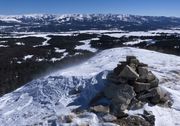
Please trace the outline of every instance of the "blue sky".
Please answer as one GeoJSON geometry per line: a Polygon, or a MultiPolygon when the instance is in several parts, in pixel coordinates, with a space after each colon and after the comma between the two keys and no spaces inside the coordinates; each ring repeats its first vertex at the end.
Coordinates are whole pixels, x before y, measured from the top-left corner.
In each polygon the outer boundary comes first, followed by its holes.
{"type": "Polygon", "coordinates": [[[83,14],[90,13],[108,13],[129,14],[143,15],[166,16],[176,16],[180,17],[180,0],[0,0],[0,15],[4,15],[25,14],[43,13],[48,14],[58,14],[83,13],[83,14]]]}

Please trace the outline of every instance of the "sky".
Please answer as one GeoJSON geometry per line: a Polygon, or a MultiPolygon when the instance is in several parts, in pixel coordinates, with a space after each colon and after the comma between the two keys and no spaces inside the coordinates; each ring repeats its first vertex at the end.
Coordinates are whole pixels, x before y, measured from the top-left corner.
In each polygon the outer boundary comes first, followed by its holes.
{"type": "Polygon", "coordinates": [[[80,13],[84,14],[97,13],[110,14],[108,13],[117,14],[133,14],[138,15],[159,16],[173,16],[180,17],[180,0],[0,0],[0,15],[9,15],[30,14],[40,14],[38,13],[45,14],[65,14],[80,13]]]}

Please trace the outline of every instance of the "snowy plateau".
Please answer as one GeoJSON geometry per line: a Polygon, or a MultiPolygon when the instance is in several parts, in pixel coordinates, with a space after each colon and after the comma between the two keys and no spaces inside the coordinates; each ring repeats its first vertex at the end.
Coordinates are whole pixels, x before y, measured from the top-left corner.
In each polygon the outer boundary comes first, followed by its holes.
{"type": "Polygon", "coordinates": [[[180,57],[173,55],[165,54],[153,51],[129,47],[123,47],[119,48],[107,49],[98,53],[93,57],[89,59],[81,64],[57,71],[50,74],[46,76],[32,81],[18,89],[1,97],[0,100],[0,126],[21,126],[40,125],[47,126],[51,123],[58,126],[73,126],[76,124],[80,125],[87,124],[91,126],[116,126],[116,124],[108,123],[104,123],[100,122],[98,118],[95,114],[86,112],[83,116],[74,115],[72,123],[60,123],[59,119],[62,115],[66,115],[73,114],[71,110],[80,106],[88,107],[87,106],[89,102],[105,85],[105,81],[108,71],[110,71],[115,67],[119,61],[124,61],[127,55],[135,55],[141,61],[148,64],[150,69],[160,80],[160,87],[168,92],[173,102],[172,107],[168,108],[156,105],[152,106],[145,104],[143,108],[138,110],[130,110],[128,113],[132,115],[137,114],[141,114],[145,110],[152,111],[155,116],[155,126],[180,126],[180,68],[180,57]],[[81,89],[81,92],[77,95],[71,94],[71,92],[76,89],[81,89]]]}

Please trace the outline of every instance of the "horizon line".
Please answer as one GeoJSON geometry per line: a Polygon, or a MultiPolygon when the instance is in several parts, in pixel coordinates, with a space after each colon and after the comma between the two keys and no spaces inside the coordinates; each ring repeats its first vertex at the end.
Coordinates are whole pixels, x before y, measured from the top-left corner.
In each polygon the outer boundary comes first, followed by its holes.
{"type": "Polygon", "coordinates": [[[180,18],[180,16],[176,16],[162,15],[149,15],[139,14],[135,14],[123,13],[125,14],[121,13],[23,13],[21,14],[0,14],[0,16],[21,16],[26,15],[24,16],[29,15],[76,15],[80,14],[85,15],[90,15],[94,14],[99,15],[120,15],[135,16],[141,16],[156,17],[169,17],[176,18],[180,18]]]}

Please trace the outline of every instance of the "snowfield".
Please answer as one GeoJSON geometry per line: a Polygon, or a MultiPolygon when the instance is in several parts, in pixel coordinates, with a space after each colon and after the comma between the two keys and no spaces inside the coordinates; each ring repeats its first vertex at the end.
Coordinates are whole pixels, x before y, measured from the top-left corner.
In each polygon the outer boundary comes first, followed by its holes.
{"type": "Polygon", "coordinates": [[[23,60],[31,59],[33,56],[34,55],[26,55],[28,56],[24,56],[23,60]]]}
{"type": "Polygon", "coordinates": [[[149,44],[150,44],[154,41],[152,39],[148,39],[144,40],[139,39],[139,40],[127,42],[123,43],[123,45],[133,45],[138,44],[144,42],[148,43],[149,44]]]}
{"type": "Polygon", "coordinates": [[[9,22],[10,23],[11,22],[15,22],[19,23],[22,22],[18,20],[13,18],[8,18],[10,17],[4,18],[0,17],[0,21],[9,22]]]}
{"type": "Polygon", "coordinates": [[[160,85],[164,90],[168,91],[171,98],[172,98],[173,102],[172,108],[168,108],[160,106],[150,106],[149,107],[147,103],[142,109],[133,111],[129,111],[129,114],[135,114],[142,113],[144,109],[147,110],[152,111],[156,118],[155,122],[156,126],[176,126],[180,125],[180,81],[180,57],[141,49],[126,47],[121,48],[115,48],[106,50],[99,53],[94,57],[79,65],[74,66],[61,70],[57,71],[46,76],[35,80],[18,89],[11,93],[5,95],[0,98],[0,122],[1,126],[21,126],[28,125],[43,124],[43,126],[54,123],[53,121],[57,122],[61,126],[71,126],[75,123],[81,125],[87,123],[91,126],[115,126],[115,124],[111,124],[107,123],[105,124],[100,122],[95,114],[91,113],[87,113],[83,116],[75,116],[72,124],[60,123],[60,116],[70,114],[71,109],[81,106],[86,107],[91,99],[93,97],[106,85],[106,81],[105,81],[107,73],[115,67],[119,61],[125,61],[125,57],[128,55],[135,55],[140,61],[148,64],[150,69],[160,80],[160,85]],[[78,95],[74,92],[80,92],[78,95]]]}
{"type": "Polygon", "coordinates": [[[91,52],[95,52],[98,50],[94,48],[91,48],[90,42],[92,41],[90,40],[99,40],[99,38],[91,38],[93,39],[78,41],[85,44],[84,45],[76,46],[75,49],[87,50],[91,52]]]}

